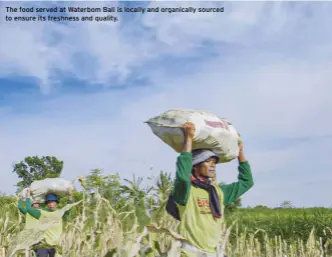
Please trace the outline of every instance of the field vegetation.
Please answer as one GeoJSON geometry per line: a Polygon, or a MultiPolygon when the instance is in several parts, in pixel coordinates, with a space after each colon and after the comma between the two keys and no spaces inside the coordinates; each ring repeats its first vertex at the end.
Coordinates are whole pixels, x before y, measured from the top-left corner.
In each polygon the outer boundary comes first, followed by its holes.
{"type": "MultiPolygon", "coordinates": [[[[95,169],[84,179],[84,191],[74,191],[74,201],[82,201],[77,206],[73,207],[65,221],[65,230],[61,243],[62,256],[70,257],[95,256],[121,257],[156,256],[175,256],[178,236],[176,232],[177,222],[165,212],[165,205],[173,183],[171,174],[162,172],[154,178],[148,178],[150,187],[143,187],[143,179],[134,177],[130,180],[121,180],[118,174],[104,175],[101,170],[95,169]]],[[[280,207],[272,209],[264,206],[249,207],[245,208],[241,207],[241,199],[232,205],[226,207],[224,232],[221,236],[224,243],[224,248],[228,257],[284,257],[288,256],[307,257],[325,257],[332,256],[332,210],[325,208],[312,208],[302,209],[293,207],[290,202],[284,202],[280,207]]],[[[24,223],[24,216],[19,213],[16,205],[18,198],[13,196],[0,195],[0,257],[7,256],[9,247],[21,243],[16,237],[17,233],[23,229],[24,223]]],[[[14,256],[25,256],[23,250],[14,256]]],[[[66,199],[62,198],[60,206],[64,206],[66,199]]]]}

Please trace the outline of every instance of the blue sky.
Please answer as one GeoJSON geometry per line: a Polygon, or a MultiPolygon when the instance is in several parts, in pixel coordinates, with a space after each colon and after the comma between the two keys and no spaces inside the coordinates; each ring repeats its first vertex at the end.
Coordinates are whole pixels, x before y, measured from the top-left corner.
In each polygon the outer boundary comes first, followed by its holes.
{"type": "MultiPolygon", "coordinates": [[[[15,192],[16,175],[11,173],[12,165],[29,155],[54,155],[65,162],[63,177],[71,179],[79,175],[86,175],[92,168],[103,168],[105,173],[119,172],[123,177],[130,178],[134,174],[146,177],[161,170],[175,172],[176,153],[157,138],[143,122],[156,115],[173,108],[189,108],[210,110],[231,120],[244,137],[246,155],[251,164],[255,180],[255,187],[243,197],[244,205],[259,205],[276,206],[285,200],[290,200],[297,206],[331,206],[331,177],[332,123],[329,118],[331,114],[332,54],[332,4],[328,2],[228,2],[224,4],[216,2],[106,2],[84,2],[86,6],[122,5],[154,7],[186,6],[207,7],[225,5],[225,13],[168,14],[154,13],[141,15],[122,14],[118,23],[14,23],[4,22],[4,6],[37,6],[32,2],[1,2],[0,32],[2,36],[0,40],[0,117],[3,122],[0,128],[0,147],[1,190],[10,193],[15,192]]],[[[218,179],[230,183],[237,179],[237,162],[219,165],[218,179]]],[[[68,6],[68,2],[52,3],[57,6],[68,6]]],[[[38,3],[39,6],[47,7],[48,3],[38,3]]]]}

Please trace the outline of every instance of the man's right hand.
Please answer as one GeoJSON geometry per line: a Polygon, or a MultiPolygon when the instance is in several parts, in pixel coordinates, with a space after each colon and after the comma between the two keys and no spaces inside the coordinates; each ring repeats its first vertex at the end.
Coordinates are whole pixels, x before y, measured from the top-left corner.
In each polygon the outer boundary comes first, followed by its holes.
{"type": "Polygon", "coordinates": [[[182,152],[191,152],[192,150],[192,143],[193,139],[195,136],[196,129],[194,124],[190,122],[186,122],[181,128],[182,128],[184,135],[184,143],[183,147],[182,152]]]}
{"type": "Polygon", "coordinates": [[[26,198],[30,198],[31,194],[31,192],[30,188],[27,188],[26,193],[26,198]]]}
{"type": "Polygon", "coordinates": [[[185,138],[188,139],[193,139],[195,136],[196,129],[194,124],[190,122],[186,122],[186,124],[185,122],[182,128],[184,133],[185,138]]]}
{"type": "Polygon", "coordinates": [[[240,133],[238,133],[239,139],[239,145],[238,143],[239,148],[239,152],[238,161],[241,163],[246,161],[245,154],[244,156],[243,149],[243,142],[241,138],[239,137],[241,137],[240,133]]]}

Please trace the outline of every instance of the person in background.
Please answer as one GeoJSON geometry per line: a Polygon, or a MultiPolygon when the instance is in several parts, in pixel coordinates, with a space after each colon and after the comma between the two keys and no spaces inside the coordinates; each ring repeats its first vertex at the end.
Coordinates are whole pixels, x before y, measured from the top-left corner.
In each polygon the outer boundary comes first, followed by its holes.
{"type": "MultiPolygon", "coordinates": [[[[33,247],[37,257],[54,257],[56,253],[56,247],[58,244],[62,234],[63,230],[63,223],[62,218],[68,214],[67,211],[62,217],[56,224],[48,229],[47,230],[43,239],[42,242],[40,242],[33,247]]],[[[59,215],[57,208],[57,204],[60,202],[56,194],[49,194],[45,197],[45,201],[48,206],[44,209],[36,209],[32,207],[31,208],[30,191],[28,191],[29,196],[26,200],[27,206],[27,212],[33,217],[38,220],[50,217],[59,215]]],[[[73,203],[72,195],[72,191],[69,187],[68,192],[68,205],[73,203]]]]}
{"type": "Polygon", "coordinates": [[[183,150],[177,160],[177,167],[174,187],[168,204],[167,211],[174,217],[180,221],[179,228],[179,234],[186,240],[182,244],[180,257],[196,257],[200,256],[209,257],[218,257],[224,256],[220,248],[220,244],[222,232],[223,216],[224,206],[230,204],[236,200],[249,190],[254,184],[250,166],[244,155],[242,140],[239,144],[239,155],[238,157],[239,165],[238,169],[239,173],[237,182],[224,185],[215,183],[216,171],[216,165],[219,160],[218,156],[210,150],[196,150],[192,151],[192,145],[195,134],[195,128],[194,124],[188,122],[183,125],[184,139],[183,150]]]}
{"type": "MultiPolygon", "coordinates": [[[[26,200],[23,201],[21,198],[18,202],[18,208],[20,212],[24,215],[25,215],[25,223],[24,230],[28,229],[32,229],[38,226],[39,220],[35,218],[29,214],[24,206],[25,203],[26,205],[26,200]]],[[[32,200],[32,207],[38,209],[40,208],[40,204],[38,201],[34,200],[33,202],[32,200]]],[[[28,257],[30,256],[29,249],[26,249],[25,254],[26,257],[28,257]]],[[[27,195],[26,196],[27,198],[27,195]]]]}
{"type": "MultiPolygon", "coordinates": [[[[26,208],[24,206],[24,202],[26,205],[26,202],[20,199],[18,202],[18,208],[21,213],[25,215],[25,225],[24,229],[30,229],[36,227],[38,224],[38,219],[35,218],[28,213],[26,208]]],[[[31,205],[32,208],[38,209],[40,208],[40,204],[38,201],[34,200],[31,205]]]]}

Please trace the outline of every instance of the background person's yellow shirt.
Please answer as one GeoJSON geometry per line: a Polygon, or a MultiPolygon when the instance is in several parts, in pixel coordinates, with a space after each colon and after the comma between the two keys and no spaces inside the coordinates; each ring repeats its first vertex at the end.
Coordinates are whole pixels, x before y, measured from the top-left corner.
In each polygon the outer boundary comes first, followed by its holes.
{"type": "Polygon", "coordinates": [[[28,213],[26,213],[25,218],[25,225],[24,229],[33,229],[38,227],[39,221],[39,220],[35,218],[28,213]]]}
{"type": "Polygon", "coordinates": [[[52,212],[41,210],[40,223],[43,226],[47,224],[51,227],[46,230],[46,232],[44,238],[47,245],[51,246],[55,246],[58,244],[62,234],[63,230],[63,226],[62,211],[58,210],[52,212]]]}

